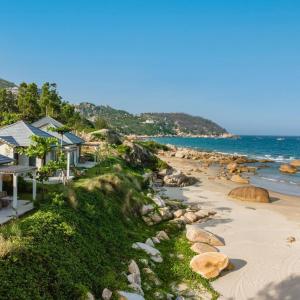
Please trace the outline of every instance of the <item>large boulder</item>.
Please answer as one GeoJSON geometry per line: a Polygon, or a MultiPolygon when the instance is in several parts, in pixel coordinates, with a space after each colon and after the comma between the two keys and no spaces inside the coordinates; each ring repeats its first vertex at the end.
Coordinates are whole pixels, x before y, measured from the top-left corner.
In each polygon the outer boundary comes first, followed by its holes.
{"type": "Polygon", "coordinates": [[[187,176],[181,172],[179,171],[174,171],[172,174],[165,176],[163,180],[165,185],[171,187],[183,187],[195,184],[197,182],[196,178],[187,176]]]}
{"type": "Polygon", "coordinates": [[[91,133],[91,136],[92,140],[101,140],[106,142],[109,144],[113,144],[118,145],[122,144],[122,140],[120,135],[118,133],[111,129],[100,129],[102,130],[98,130],[91,133]]]}
{"type": "Polygon", "coordinates": [[[252,186],[248,186],[244,187],[239,187],[234,189],[229,192],[229,197],[237,199],[244,201],[258,202],[267,203],[270,201],[269,193],[266,189],[258,187],[252,186]]]}
{"type": "Polygon", "coordinates": [[[300,160],[294,160],[290,162],[290,164],[291,166],[296,168],[300,168],[300,160]]]}
{"type": "Polygon", "coordinates": [[[282,164],[284,165],[281,165],[279,169],[282,173],[295,174],[297,172],[297,168],[294,166],[286,164],[282,164]]]}
{"type": "Polygon", "coordinates": [[[229,258],[224,254],[216,252],[207,252],[193,257],[190,263],[190,267],[191,267],[193,271],[208,279],[217,277],[220,273],[223,270],[228,266],[229,262],[229,258]]]}
{"type": "Polygon", "coordinates": [[[234,175],[231,177],[231,181],[236,183],[243,184],[249,184],[249,180],[244,178],[239,175],[234,175]]]}
{"type": "Polygon", "coordinates": [[[214,246],[224,246],[224,243],[216,236],[212,233],[203,229],[196,225],[192,225],[188,226],[187,224],[187,231],[186,236],[188,240],[195,243],[196,242],[200,242],[208,244],[214,246]]]}
{"type": "Polygon", "coordinates": [[[218,252],[218,249],[210,245],[204,243],[198,242],[196,243],[191,246],[191,250],[196,253],[200,254],[208,252],[218,252]]]}

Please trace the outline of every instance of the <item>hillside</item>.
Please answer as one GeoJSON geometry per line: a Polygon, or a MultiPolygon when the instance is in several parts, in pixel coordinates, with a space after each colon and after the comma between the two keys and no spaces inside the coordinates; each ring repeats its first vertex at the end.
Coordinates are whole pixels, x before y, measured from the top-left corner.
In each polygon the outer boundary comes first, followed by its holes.
{"type": "Polygon", "coordinates": [[[5,88],[14,87],[17,86],[13,83],[6,80],[0,78],[0,88],[5,88]]]}
{"type": "Polygon", "coordinates": [[[110,127],[124,134],[151,135],[220,135],[227,132],[226,130],[217,124],[201,117],[193,116],[183,113],[144,113],[139,115],[135,115],[123,110],[119,110],[103,105],[98,106],[85,102],[75,106],[76,110],[84,117],[94,122],[99,117],[106,120],[110,127]]]}

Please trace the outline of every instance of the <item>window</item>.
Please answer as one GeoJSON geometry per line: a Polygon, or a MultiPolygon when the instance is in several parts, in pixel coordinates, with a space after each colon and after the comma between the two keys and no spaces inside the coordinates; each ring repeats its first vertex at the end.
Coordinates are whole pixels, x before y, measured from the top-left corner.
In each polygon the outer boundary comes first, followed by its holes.
{"type": "Polygon", "coordinates": [[[29,157],[29,166],[35,167],[36,165],[36,157],[29,157]]]}

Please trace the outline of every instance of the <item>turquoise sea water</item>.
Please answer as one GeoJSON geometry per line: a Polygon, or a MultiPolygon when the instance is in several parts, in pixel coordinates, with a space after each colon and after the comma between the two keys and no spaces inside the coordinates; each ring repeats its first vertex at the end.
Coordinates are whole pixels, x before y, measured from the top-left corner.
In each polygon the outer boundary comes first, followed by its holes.
{"type": "Polygon", "coordinates": [[[266,168],[258,170],[257,174],[251,177],[251,183],[270,189],[277,192],[300,196],[300,171],[296,174],[292,175],[283,174],[278,171],[280,164],[289,162],[295,159],[300,159],[300,137],[274,136],[241,136],[240,138],[236,139],[193,138],[169,137],[153,138],[158,142],[165,144],[170,144],[182,147],[187,147],[201,150],[214,151],[224,153],[244,155],[259,159],[266,158],[274,160],[274,163],[269,164],[269,168],[266,168]]]}

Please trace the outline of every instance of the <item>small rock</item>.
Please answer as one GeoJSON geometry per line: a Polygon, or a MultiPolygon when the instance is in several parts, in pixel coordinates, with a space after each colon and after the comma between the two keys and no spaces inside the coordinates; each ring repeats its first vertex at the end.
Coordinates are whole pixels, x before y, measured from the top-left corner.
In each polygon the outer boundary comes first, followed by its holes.
{"type": "Polygon", "coordinates": [[[190,223],[192,223],[196,222],[199,218],[195,213],[191,212],[188,212],[184,214],[184,217],[188,220],[189,220],[190,223]]]}
{"type": "Polygon", "coordinates": [[[155,255],[157,256],[152,256],[150,257],[152,261],[156,262],[157,263],[162,263],[163,261],[163,257],[162,259],[161,255],[155,255]]]}
{"type": "Polygon", "coordinates": [[[135,242],[132,246],[133,249],[138,249],[142,250],[148,254],[152,256],[155,256],[160,255],[160,251],[155,248],[148,245],[144,243],[138,242],[136,244],[135,242]]]}
{"type": "Polygon", "coordinates": [[[105,300],[110,300],[112,296],[112,291],[108,290],[110,289],[105,288],[102,293],[102,299],[105,300]]]}
{"type": "Polygon", "coordinates": [[[208,252],[218,252],[218,249],[208,244],[203,243],[199,242],[196,243],[191,246],[191,250],[195,252],[196,253],[200,254],[208,252]]]}
{"type": "Polygon", "coordinates": [[[163,240],[170,240],[170,239],[166,232],[164,231],[159,231],[156,235],[156,236],[160,241],[163,240]]]}
{"type": "Polygon", "coordinates": [[[154,297],[156,297],[153,299],[159,299],[157,300],[161,299],[164,299],[165,297],[163,293],[159,291],[157,291],[154,293],[154,297]]]}
{"type": "Polygon", "coordinates": [[[145,243],[150,246],[153,247],[155,246],[152,239],[150,238],[148,238],[145,243]]]}
{"type": "Polygon", "coordinates": [[[184,210],[186,209],[180,209],[178,210],[177,210],[173,213],[175,218],[179,218],[184,215],[186,211],[184,210]]]}
{"type": "Polygon", "coordinates": [[[156,244],[160,243],[160,240],[156,237],[152,237],[152,240],[154,244],[156,244]]]}
{"type": "Polygon", "coordinates": [[[200,228],[200,227],[193,225],[189,225],[191,226],[187,226],[187,231],[186,236],[189,241],[194,242],[199,242],[206,243],[213,246],[224,246],[224,243],[216,236],[212,233],[200,228]]]}
{"type": "Polygon", "coordinates": [[[145,300],[144,297],[138,294],[129,292],[122,291],[118,291],[119,297],[120,295],[119,300],[145,300]]]}
{"type": "Polygon", "coordinates": [[[86,300],[95,300],[95,299],[94,295],[90,292],[87,292],[86,296],[85,297],[86,300]]]}
{"type": "Polygon", "coordinates": [[[131,260],[131,261],[128,267],[129,273],[134,274],[136,274],[140,275],[140,270],[137,264],[134,260],[131,260]]]}
{"type": "Polygon", "coordinates": [[[296,238],[292,236],[291,236],[287,238],[287,242],[292,243],[296,241],[296,238]]]}
{"type": "Polygon", "coordinates": [[[161,208],[166,206],[165,202],[164,201],[159,195],[155,195],[152,199],[155,204],[159,207],[161,208]]]}
{"type": "Polygon", "coordinates": [[[141,215],[144,216],[146,215],[154,210],[154,206],[151,204],[147,205],[143,205],[140,212],[141,212],[141,215]]]}
{"type": "Polygon", "coordinates": [[[130,284],[134,284],[140,286],[141,286],[141,279],[140,274],[132,273],[133,274],[129,274],[127,277],[127,279],[130,284]]]}

